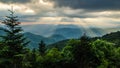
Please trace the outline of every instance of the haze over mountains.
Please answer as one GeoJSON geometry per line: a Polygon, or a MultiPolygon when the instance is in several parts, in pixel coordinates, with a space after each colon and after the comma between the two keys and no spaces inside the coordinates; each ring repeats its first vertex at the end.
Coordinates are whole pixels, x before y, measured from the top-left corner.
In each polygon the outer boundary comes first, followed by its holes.
{"type": "Polygon", "coordinates": [[[47,24],[40,24],[36,25],[24,25],[22,26],[25,32],[30,32],[35,34],[40,35],[47,37],[52,36],[50,35],[62,33],[63,34],[64,33],[68,34],[72,33],[72,35],[78,33],[76,34],[80,33],[79,36],[84,33],[85,33],[90,36],[92,37],[96,36],[100,36],[110,32],[114,32],[119,30],[120,29],[119,25],[114,27],[99,27],[93,26],[95,27],[91,26],[86,27],[79,25],[75,25],[71,24],[65,25],[61,25],[47,24]]]}
{"type": "MultiPolygon", "coordinates": [[[[114,31],[118,31],[120,28],[118,27],[106,28],[102,28],[92,27],[86,28],[82,26],[74,25],[59,25],[45,24],[41,24],[39,25],[26,25],[22,26],[25,32],[25,34],[24,32],[25,36],[29,39],[28,40],[32,41],[30,42],[30,46],[28,47],[32,48],[36,48],[38,47],[38,43],[42,40],[45,41],[46,44],[52,44],[59,41],[67,39],[78,38],[80,38],[85,32],[86,34],[87,35],[91,37],[101,36],[106,34],[107,33],[114,31]]],[[[2,31],[0,31],[0,35],[4,35],[4,32],[2,31]]]]}

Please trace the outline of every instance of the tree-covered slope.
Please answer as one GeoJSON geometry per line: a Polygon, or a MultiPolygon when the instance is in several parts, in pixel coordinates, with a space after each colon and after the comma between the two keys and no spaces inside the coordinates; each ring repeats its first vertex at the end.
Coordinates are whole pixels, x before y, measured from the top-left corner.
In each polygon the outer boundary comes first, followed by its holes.
{"type": "MultiPolygon", "coordinates": [[[[101,39],[111,42],[115,43],[115,45],[120,46],[120,31],[116,31],[118,32],[112,32],[102,36],[103,37],[96,37],[90,39],[92,40],[101,39]]],[[[70,39],[66,40],[65,40],[57,42],[48,46],[50,48],[55,47],[55,46],[61,49],[62,48],[64,47],[69,40],[70,39]]]]}

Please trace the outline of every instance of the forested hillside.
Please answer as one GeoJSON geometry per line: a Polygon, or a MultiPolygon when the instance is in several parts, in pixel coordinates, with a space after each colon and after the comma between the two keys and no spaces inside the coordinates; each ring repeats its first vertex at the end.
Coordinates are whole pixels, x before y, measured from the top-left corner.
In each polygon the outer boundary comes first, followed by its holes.
{"type": "Polygon", "coordinates": [[[103,39],[114,43],[118,46],[120,46],[120,31],[116,31],[118,32],[113,32],[109,34],[104,35],[102,38],[103,39]]]}
{"type": "MultiPolygon", "coordinates": [[[[89,39],[92,41],[94,41],[98,39],[105,40],[113,43],[117,46],[119,46],[120,44],[120,31],[116,31],[118,32],[112,32],[108,34],[104,35],[101,37],[95,37],[89,39]]],[[[52,44],[47,46],[49,47],[47,48],[51,48],[56,46],[57,47],[60,49],[66,46],[66,43],[71,39],[66,39],[68,40],[63,40],[52,44]]],[[[78,37],[78,39],[79,39],[79,38],[78,37]]]]}

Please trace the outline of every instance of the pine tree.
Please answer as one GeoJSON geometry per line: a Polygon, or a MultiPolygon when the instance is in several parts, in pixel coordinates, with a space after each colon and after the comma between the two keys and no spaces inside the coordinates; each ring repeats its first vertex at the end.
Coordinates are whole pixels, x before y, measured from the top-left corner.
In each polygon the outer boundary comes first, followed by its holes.
{"type": "Polygon", "coordinates": [[[91,47],[89,43],[90,42],[88,37],[84,34],[80,39],[80,43],[73,46],[73,52],[72,50],[73,53],[74,61],[77,67],[80,68],[86,68],[90,67],[90,63],[92,54],[91,55],[92,51],[91,53],[91,47]]]}
{"type": "Polygon", "coordinates": [[[40,40],[42,41],[39,43],[39,51],[40,55],[44,56],[43,55],[45,54],[46,48],[46,43],[45,45],[44,41],[40,40]]]}
{"type": "Polygon", "coordinates": [[[2,39],[2,44],[3,42],[5,47],[6,45],[8,48],[8,54],[7,52],[6,57],[12,59],[11,64],[12,68],[17,68],[21,67],[22,63],[21,65],[22,61],[22,58],[25,51],[25,46],[30,42],[26,42],[26,38],[24,37],[22,28],[18,25],[20,25],[20,22],[18,22],[18,17],[16,16],[14,16],[14,12],[10,10],[9,9],[10,15],[5,17],[7,18],[2,22],[5,26],[5,28],[0,29],[4,31],[6,35],[5,36],[1,36],[3,40],[2,39]]]}
{"type": "Polygon", "coordinates": [[[31,68],[37,68],[37,64],[39,64],[35,61],[37,60],[36,49],[35,48],[32,50],[31,59],[30,61],[32,66],[31,68]]]}

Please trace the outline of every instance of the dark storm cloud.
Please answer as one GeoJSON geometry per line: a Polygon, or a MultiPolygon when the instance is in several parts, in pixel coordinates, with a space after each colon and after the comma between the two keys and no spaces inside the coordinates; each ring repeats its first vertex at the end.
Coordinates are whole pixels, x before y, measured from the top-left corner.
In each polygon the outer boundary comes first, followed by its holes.
{"type": "Polygon", "coordinates": [[[120,8],[120,0],[48,0],[51,1],[55,2],[55,7],[69,7],[75,9],[86,9],[99,10],[119,10],[120,8]]]}
{"type": "Polygon", "coordinates": [[[0,0],[0,2],[5,3],[27,3],[31,1],[32,0],[0,0]]]}

